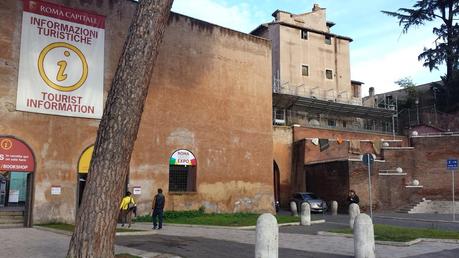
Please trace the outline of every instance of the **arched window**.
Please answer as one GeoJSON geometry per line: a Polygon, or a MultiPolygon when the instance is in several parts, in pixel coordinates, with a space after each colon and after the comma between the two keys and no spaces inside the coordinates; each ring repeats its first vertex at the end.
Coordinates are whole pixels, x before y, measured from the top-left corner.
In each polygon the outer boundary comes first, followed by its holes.
{"type": "Polygon", "coordinates": [[[188,150],[181,149],[175,151],[171,156],[169,162],[169,192],[196,192],[196,172],[197,162],[195,156],[188,150]]]}

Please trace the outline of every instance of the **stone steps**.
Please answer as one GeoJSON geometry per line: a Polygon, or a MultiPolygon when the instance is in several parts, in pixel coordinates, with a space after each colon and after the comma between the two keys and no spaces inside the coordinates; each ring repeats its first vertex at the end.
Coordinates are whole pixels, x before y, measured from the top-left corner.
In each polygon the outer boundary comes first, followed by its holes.
{"type": "Polygon", "coordinates": [[[24,227],[24,224],[22,223],[11,223],[7,224],[0,224],[0,229],[15,228],[19,228],[24,227]]]}
{"type": "MultiPolygon", "coordinates": [[[[425,200],[425,199],[419,203],[412,208],[406,213],[431,213],[444,214],[448,214],[452,213],[453,209],[452,208],[452,201],[430,200],[425,200]]],[[[455,202],[456,209],[459,211],[459,202],[455,202]]],[[[404,210],[406,209],[401,209],[404,210]]]]}
{"type": "Polygon", "coordinates": [[[17,225],[23,226],[24,220],[24,215],[23,211],[0,211],[0,225],[8,227],[17,227],[17,225]]]}

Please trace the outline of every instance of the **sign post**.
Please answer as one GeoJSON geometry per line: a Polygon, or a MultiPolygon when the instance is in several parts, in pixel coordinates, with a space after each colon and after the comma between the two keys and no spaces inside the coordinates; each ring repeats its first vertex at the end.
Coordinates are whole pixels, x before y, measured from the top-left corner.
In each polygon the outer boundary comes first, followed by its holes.
{"type": "Polygon", "coordinates": [[[447,169],[450,170],[451,170],[452,176],[452,201],[453,217],[453,221],[455,221],[455,175],[455,171],[458,167],[458,160],[456,159],[448,159],[447,162],[447,169]]]}
{"type": "Polygon", "coordinates": [[[372,193],[371,180],[371,165],[374,161],[375,158],[373,154],[371,153],[367,153],[363,155],[362,160],[365,165],[367,165],[368,169],[368,180],[369,198],[369,204],[370,216],[372,220],[372,196],[371,191],[372,193]]]}

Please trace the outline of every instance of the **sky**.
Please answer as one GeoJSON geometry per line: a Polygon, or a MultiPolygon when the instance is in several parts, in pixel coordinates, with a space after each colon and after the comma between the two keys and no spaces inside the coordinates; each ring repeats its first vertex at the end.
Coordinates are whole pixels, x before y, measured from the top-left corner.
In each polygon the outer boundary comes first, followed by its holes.
{"type": "Polygon", "coordinates": [[[172,10],[179,13],[242,32],[248,33],[261,24],[273,20],[272,13],[278,9],[296,14],[310,12],[314,3],[318,4],[322,7],[327,9],[327,20],[336,23],[330,32],[340,35],[354,39],[350,46],[351,78],[365,83],[362,92],[364,96],[368,95],[368,87],[374,87],[377,94],[401,88],[393,82],[404,77],[410,77],[416,85],[439,80],[446,70],[444,66],[431,72],[417,58],[422,51],[424,47],[431,47],[435,38],[432,32],[433,24],[429,23],[421,27],[413,27],[407,34],[403,34],[397,20],[380,12],[381,10],[394,11],[402,7],[410,7],[414,4],[415,0],[322,0],[239,0],[175,0],[172,10]]]}

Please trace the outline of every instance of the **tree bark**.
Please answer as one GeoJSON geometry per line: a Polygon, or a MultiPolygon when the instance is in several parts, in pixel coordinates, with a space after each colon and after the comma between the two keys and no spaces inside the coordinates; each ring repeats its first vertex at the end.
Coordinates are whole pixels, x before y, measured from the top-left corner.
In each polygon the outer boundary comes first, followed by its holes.
{"type": "Polygon", "coordinates": [[[114,244],[116,227],[120,201],[123,195],[125,181],[129,170],[129,164],[137,134],[153,68],[168,20],[173,0],[141,0],[129,30],[128,36],[107,98],[104,112],[99,127],[87,183],[84,192],[82,202],[77,214],[75,230],[70,243],[67,257],[90,258],[101,258],[114,257],[114,244]]]}

